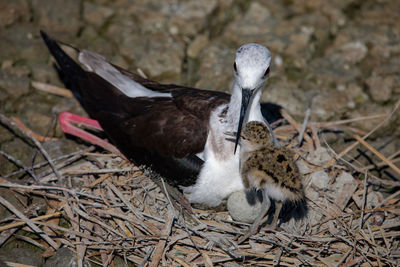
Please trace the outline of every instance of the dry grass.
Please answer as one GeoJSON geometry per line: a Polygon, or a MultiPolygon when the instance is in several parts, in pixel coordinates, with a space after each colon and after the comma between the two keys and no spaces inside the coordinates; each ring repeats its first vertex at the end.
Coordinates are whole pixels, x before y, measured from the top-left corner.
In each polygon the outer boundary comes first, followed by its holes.
{"type": "MultiPolygon", "coordinates": [[[[17,194],[40,197],[46,200],[48,206],[46,214],[41,216],[32,216],[31,207],[19,211],[4,198],[0,198],[0,203],[8,208],[14,215],[12,219],[0,226],[0,245],[19,228],[36,233],[37,239],[25,237],[25,241],[44,249],[43,256],[50,257],[60,246],[67,246],[77,254],[79,266],[86,260],[101,266],[113,266],[116,254],[126,261],[141,266],[173,265],[180,266],[215,266],[230,263],[265,266],[270,265],[292,266],[297,265],[328,266],[397,266],[400,255],[399,244],[400,228],[399,179],[389,180],[370,174],[371,167],[344,160],[349,152],[360,144],[377,156],[374,160],[379,166],[388,165],[400,178],[400,173],[394,163],[398,161],[398,153],[390,157],[385,157],[368,144],[368,136],[387,123],[398,109],[399,101],[391,114],[380,116],[381,122],[370,132],[359,138],[360,132],[348,126],[351,121],[320,123],[304,122],[303,127],[283,111],[284,120],[276,131],[278,137],[296,150],[306,169],[304,180],[307,198],[308,215],[300,220],[283,223],[278,231],[261,231],[242,245],[237,245],[237,240],[248,228],[247,224],[234,222],[226,211],[204,210],[195,209],[192,215],[184,215],[167,194],[149,178],[146,172],[114,155],[93,153],[92,148],[53,160],[44,154],[51,168],[47,171],[37,174],[19,162],[21,168],[19,173],[27,171],[38,183],[31,185],[22,185],[9,182],[6,177],[0,179],[0,186],[13,191],[17,194]],[[339,153],[324,149],[327,145],[318,133],[320,129],[343,129],[354,136],[355,142],[339,153]],[[329,175],[329,182],[325,188],[318,187],[313,176],[317,172],[329,175]],[[330,157],[317,164],[311,159],[316,157],[321,149],[330,157]],[[357,174],[356,178],[352,178],[342,185],[339,181],[342,174],[357,174]],[[376,184],[383,186],[388,193],[383,194],[375,189],[376,184]],[[298,138],[298,133],[304,133],[303,137],[298,138]],[[79,159],[79,163],[67,165],[79,159]],[[299,140],[303,144],[297,147],[299,140]]],[[[2,123],[23,133],[27,130],[14,124],[2,114],[2,123]]],[[[24,135],[42,150],[39,142],[29,133],[24,135]]],[[[11,161],[19,161],[8,155],[11,161]]]]}

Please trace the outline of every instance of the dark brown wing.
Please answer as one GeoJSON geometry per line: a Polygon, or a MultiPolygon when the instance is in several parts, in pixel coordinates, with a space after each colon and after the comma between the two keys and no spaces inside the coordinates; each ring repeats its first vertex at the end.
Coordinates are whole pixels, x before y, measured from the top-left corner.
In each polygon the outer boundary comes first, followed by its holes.
{"type": "Polygon", "coordinates": [[[58,44],[43,32],[41,32],[43,38],[50,51],[55,58],[60,68],[71,88],[91,117],[99,121],[108,135],[122,151],[126,151],[132,147],[141,147],[151,152],[166,156],[183,157],[200,152],[204,149],[207,136],[209,115],[216,106],[229,102],[230,95],[219,92],[202,90],[175,85],[164,85],[141,77],[117,66],[121,72],[149,89],[161,92],[171,92],[172,98],[162,97],[147,98],[147,97],[130,98],[97,74],[83,70],[79,65],[62,50],[58,44]]]}
{"type": "Polygon", "coordinates": [[[106,133],[123,154],[138,164],[144,164],[166,177],[170,183],[186,186],[193,185],[196,180],[203,162],[193,155],[203,150],[206,142],[210,112],[219,105],[229,103],[230,95],[199,90],[179,91],[179,93],[172,93],[172,98],[161,97],[151,98],[131,98],[126,96],[96,74],[88,73],[92,77],[81,81],[81,86],[93,90],[82,90],[83,103],[91,117],[99,121],[106,133]]]}
{"type": "Polygon", "coordinates": [[[111,139],[118,145],[120,139],[124,139],[124,146],[142,147],[151,152],[166,156],[172,156],[180,158],[201,152],[204,148],[207,136],[210,112],[219,105],[228,103],[230,98],[228,94],[218,92],[193,89],[187,90],[178,90],[172,93],[172,97],[156,97],[152,98],[144,97],[131,98],[125,95],[112,85],[95,73],[87,72],[85,77],[80,79],[79,83],[82,104],[92,118],[98,120],[111,139]]]}
{"type": "MultiPolygon", "coordinates": [[[[130,144],[166,156],[172,156],[180,158],[193,154],[201,152],[204,148],[207,136],[209,119],[209,115],[214,108],[229,101],[229,95],[216,98],[208,96],[203,92],[199,92],[193,91],[191,95],[186,98],[183,94],[176,96],[173,93],[172,98],[161,97],[151,98],[142,97],[138,98],[130,98],[120,94],[117,101],[109,101],[112,103],[118,102],[119,106],[112,109],[109,107],[100,109],[95,112],[91,112],[93,117],[97,119],[106,130],[112,128],[112,132],[115,132],[116,137],[110,136],[115,140],[124,135],[124,139],[128,139],[130,144]],[[105,121],[110,118],[112,121],[105,121]],[[197,92],[198,97],[194,97],[197,92]]],[[[90,102],[85,106],[93,106],[90,102]]],[[[99,106],[97,102],[94,106],[99,106]]]]}

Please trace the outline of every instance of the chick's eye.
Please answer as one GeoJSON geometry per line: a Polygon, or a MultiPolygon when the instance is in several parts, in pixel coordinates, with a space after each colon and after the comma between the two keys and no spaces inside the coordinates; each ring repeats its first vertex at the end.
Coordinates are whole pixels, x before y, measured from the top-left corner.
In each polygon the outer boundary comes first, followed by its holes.
{"type": "Polygon", "coordinates": [[[233,67],[235,72],[237,72],[237,69],[236,62],[234,62],[233,67]]]}
{"type": "Polygon", "coordinates": [[[268,67],[263,76],[266,77],[270,72],[270,67],[268,67]]]}

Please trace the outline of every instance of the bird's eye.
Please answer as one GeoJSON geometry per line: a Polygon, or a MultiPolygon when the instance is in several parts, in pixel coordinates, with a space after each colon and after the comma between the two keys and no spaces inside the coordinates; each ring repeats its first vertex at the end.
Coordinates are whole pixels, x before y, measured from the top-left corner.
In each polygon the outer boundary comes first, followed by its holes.
{"type": "Polygon", "coordinates": [[[264,77],[266,77],[270,72],[270,67],[268,67],[263,76],[264,77]]]}
{"type": "Polygon", "coordinates": [[[235,72],[237,72],[237,69],[236,62],[234,62],[233,67],[235,72]]]}

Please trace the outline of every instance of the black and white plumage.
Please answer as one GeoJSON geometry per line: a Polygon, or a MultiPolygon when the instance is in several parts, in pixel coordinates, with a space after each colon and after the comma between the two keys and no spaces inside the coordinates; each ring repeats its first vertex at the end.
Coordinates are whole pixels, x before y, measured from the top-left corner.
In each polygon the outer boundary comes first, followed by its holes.
{"type": "Polygon", "coordinates": [[[271,56],[267,48],[258,44],[245,44],[237,50],[234,71],[235,81],[231,95],[222,92],[203,90],[170,84],[162,84],[146,79],[112,64],[98,54],[85,50],[79,51],[78,59],[85,69],[65,53],[55,40],[51,39],[47,34],[41,32],[42,37],[51,53],[57,61],[59,69],[64,76],[66,83],[92,118],[98,121],[110,139],[125,156],[139,164],[147,164],[176,184],[180,185],[190,202],[216,206],[231,193],[244,188],[239,171],[239,153],[234,153],[237,148],[238,135],[235,143],[227,141],[224,132],[231,131],[240,132],[242,123],[252,120],[265,121],[261,113],[260,99],[263,85],[269,76],[271,56]]]}

